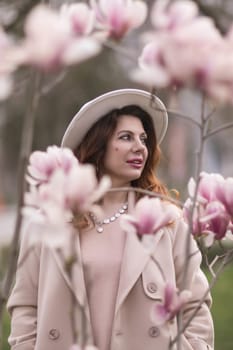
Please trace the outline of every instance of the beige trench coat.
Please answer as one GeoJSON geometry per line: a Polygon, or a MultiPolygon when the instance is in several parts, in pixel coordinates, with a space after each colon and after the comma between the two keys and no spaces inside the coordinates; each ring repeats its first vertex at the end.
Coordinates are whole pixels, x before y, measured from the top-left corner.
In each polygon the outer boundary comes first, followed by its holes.
{"type": "MultiPolygon", "coordinates": [[[[73,282],[69,279],[63,265],[59,250],[40,244],[29,253],[24,263],[18,269],[15,286],[8,302],[8,308],[12,316],[11,332],[9,340],[12,350],[68,350],[72,342],[72,337],[70,311],[74,306],[72,299],[75,300],[75,321],[79,334],[84,334],[81,327],[82,321],[82,315],[80,307],[84,306],[87,329],[86,336],[89,344],[93,344],[89,310],[86,301],[86,293],[82,265],[77,263],[73,267],[73,282]]],[[[164,285],[164,278],[180,287],[184,265],[185,249],[187,231],[184,222],[178,219],[176,223],[170,227],[161,230],[154,235],[146,235],[141,243],[135,235],[128,235],[126,240],[123,258],[111,340],[111,350],[168,350],[169,340],[175,337],[177,330],[177,322],[169,323],[169,333],[165,333],[151,321],[151,309],[154,304],[159,302],[163,299],[162,289],[164,285]]],[[[182,350],[209,350],[213,348],[213,326],[209,308],[211,301],[210,296],[208,296],[187,328],[182,338],[182,350]]],[[[184,311],[184,322],[188,319],[208,288],[207,280],[199,268],[201,257],[195,242],[191,239],[190,248],[191,257],[189,264],[187,283],[187,288],[192,291],[192,297],[184,311]]],[[[27,250],[28,240],[26,234],[21,244],[20,261],[27,250]]],[[[76,244],[78,253],[80,253],[80,242],[77,234],[76,244]]]]}

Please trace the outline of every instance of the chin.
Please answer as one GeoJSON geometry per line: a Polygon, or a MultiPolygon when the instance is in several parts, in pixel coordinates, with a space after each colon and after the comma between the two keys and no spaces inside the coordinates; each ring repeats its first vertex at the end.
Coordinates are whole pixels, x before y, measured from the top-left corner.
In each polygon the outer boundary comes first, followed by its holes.
{"type": "Polygon", "coordinates": [[[141,177],[142,173],[140,170],[140,173],[132,175],[130,178],[130,182],[137,180],[141,177]]]}

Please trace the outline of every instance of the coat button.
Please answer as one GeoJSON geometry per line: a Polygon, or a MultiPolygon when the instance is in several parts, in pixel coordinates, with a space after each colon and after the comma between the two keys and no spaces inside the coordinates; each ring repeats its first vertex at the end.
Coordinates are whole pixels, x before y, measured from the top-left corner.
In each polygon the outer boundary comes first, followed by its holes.
{"type": "Polygon", "coordinates": [[[150,337],[158,337],[160,334],[159,328],[154,326],[153,326],[149,328],[149,332],[148,332],[150,337]]]}
{"type": "Polygon", "coordinates": [[[60,337],[60,333],[58,329],[51,329],[49,332],[49,339],[54,340],[58,339],[60,337]]]}
{"type": "Polygon", "coordinates": [[[121,336],[123,334],[121,330],[116,330],[115,335],[117,336],[121,336]]]}
{"type": "Polygon", "coordinates": [[[155,293],[157,290],[157,285],[153,282],[151,282],[147,284],[147,290],[151,293],[155,293]]]}

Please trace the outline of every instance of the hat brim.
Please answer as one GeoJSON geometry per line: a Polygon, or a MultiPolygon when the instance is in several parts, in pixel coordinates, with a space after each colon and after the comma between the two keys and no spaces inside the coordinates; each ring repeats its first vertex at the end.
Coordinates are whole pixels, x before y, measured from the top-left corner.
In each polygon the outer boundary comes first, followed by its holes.
{"type": "Polygon", "coordinates": [[[162,101],[156,96],[146,91],[135,89],[121,89],[119,90],[115,90],[104,94],[92,100],[85,104],[73,118],[67,128],[63,137],[61,146],[70,148],[73,150],[79,145],[90,128],[101,118],[113,109],[119,109],[128,105],[137,105],[143,109],[151,116],[156,134],[158,144],[160,144],[166,132],[168,124],[168,115],[165,107],[162,101]]]}

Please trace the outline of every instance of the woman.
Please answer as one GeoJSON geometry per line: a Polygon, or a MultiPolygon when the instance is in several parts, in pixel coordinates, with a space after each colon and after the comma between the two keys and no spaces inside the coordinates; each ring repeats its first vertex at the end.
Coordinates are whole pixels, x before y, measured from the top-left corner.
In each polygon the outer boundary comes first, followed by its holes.
{"type": "MultiPolygon", "coordinates": [[[[73,285],[69,281],[58,251],[42,244],[32,251],[17,272],[16,283],[8,303],[8,307],[12,316],[12,327],[9,342],[14,350],[68,350],[72,343],[72,327],[70,319],[70,311],[75,297],[75,319],[79,339],[84,336],[87,344],[94,344],[100,350],[142,350],[169,349],[169,343],[177,335],[177,321],[170,322],[168,333],[153,323],[151,312],[153,305],[162,301],[164,280],[181,289],[185,259],[186,227],[178,210],[177,219],[153,236],[153,244],[148,251],[135,234],[127,235],[121,227],[119,218],[129,211],[127,193],[114,191],[106,194],[100,204],[104,215],[99,218],[91,213],[75,218],[74,225],[77,230],[77,252],[81,263],[73,265],[73,285]],[[85,323],[85,335],[82,327],[85,323]]],[[[94,164],[98,179],[106,174],[110,176],[113,188],[131,186],[167,194],[167,190],[155,175],[154,171],[159,161],[159,144],[163,138],[167,127],[167,115],[165,107],[159,99],[144,91],[132,89],[123,89],[104,94],[83,106],[68,126],[61,145],[73,149],[80,162],[94,164]]],[[[180,338],[182,350],[210,350],[213,346],[213,327],[209,309],[211,301],[209,294],[180,338]]],[[[191,239],[190,248],[190,257],[186,287],[192,291],[192,297],[183,309],[183,322],[187,321],[209,286],[200,268],[201,258],[195,243],[191,239]]],[[[21,258],[27,250],[27,238],[21,244],[21,258]]]]}

